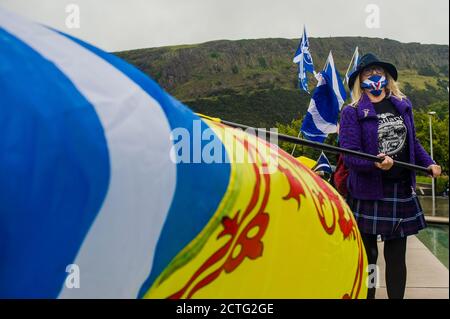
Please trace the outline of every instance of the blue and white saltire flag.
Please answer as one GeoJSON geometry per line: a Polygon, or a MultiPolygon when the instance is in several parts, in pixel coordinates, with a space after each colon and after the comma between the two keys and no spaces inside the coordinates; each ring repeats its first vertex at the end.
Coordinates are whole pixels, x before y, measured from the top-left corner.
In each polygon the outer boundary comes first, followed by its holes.
{"type": "Polygon", "coordinates": [[[307,77],[307,72],[314,74],[314,69],[313,60],[311,54],[309,50],[309,42],[306,31],[306,27],[304,25],[304,29],[302,37],[294,57],[292,61],[298,65],[298,74],[299,88],[309,93],[307,77]]]}
{"type": "Polygon", "coordinates": [[[184,128],[191,134],[202,134],[206,127],[204,122],[193,132],[193,120],[200,119],[186,107],[168,95],[150,78],[124,61],[79,40],[19,17],[0,8],[0,298],[133,298],[141,296],[174,256],[203,229],[221,201],[229,181],[229,164],[212,164],[180,165],[169,157],[174,142],[170,138],[173,128],[184,128]]]}
{"type": "Polygon", "coordinates": [[[349,64],[349,66],[345,75],[345,81],[348,83],[350,75],[356,70],[357,66],[359,63],[360,59],[358,45],[355,49],[354,53],[351,60],[349,64]]]}
{"type": "Polygon", "coordinates": [[[319,72],[316,76],[318,83],[313,93],[307,113],[302,124],[301,131],[306,138],[314,141],[323,142],[328,135],[337,132],[337,124],[339,112],[346,98],[346,92],[340,76],[335,66],[331,51],[323,71],[319,72]]]}
{"type": "Polygon", "coordinates": [[[324,153],[323,151],[317,161],[317,163],[314,167],[314,171],[319,172],[324,172],[330,174],[333,172],[331,165],[328,159],[324,153]]]}
{"type": "Polygon", "coordinates": [[[286,242],[277,233],[286,232],[286,225],[293,225],[292,234],[305,227],[304,223],[281,218],[286,208],[297,212],[298,207],[280,196],[276,189],[287,185],[286,175],[308,173],[291,165],[286,155],[278,174],[267,174],[264,158],[271,155],[261,151],[256,141],[246,140],[244,132],[234,131],[231,139],[219,133],[226,128],[212,121],[202,120],[184,105],[169,95],[147,76],[121,59],[74,38],[0,10],[0,298],[126,298],[147,297],[180,298],[224,296],[228,298],[237,292],[241,297],[287,296],[304,298],[314,287],[314,281],[304,286],[290,285],[283,276],[273,279],[274,269],[280,269],[292,277],[291,282],[302,282],[302,277],[294,274],[305,273],[314,278],[322,278],[328,271],[314,265],[321,261],[349,270],[342,279],[330,282],[323,297],[342,298],[342,286],[355,287],[353,268],[361,264],[362,253],[356,237],[345,250],[329,252],[337,245],[350,243],[345,236],[325,236],[321,226],[313,235],[286,242]],[[276,268],[272,256],[283,257],[292,251],[299,252],[293,260],[301,261],[310,255],[314,262],[297,271],[282,260],[276,268]],[[233,160],[238,139],[243,153],[259,160],[249,163],[233,160]],[[308,248],[323,236],[329,248],[311,255],[308,248]],[[202,157],[209,151],[214,150],[214,159],[202,157]],[[216,161],[216,153],[226,156],[216,161]],[[186,146],[189,154],[184,163],[186,146]]]}

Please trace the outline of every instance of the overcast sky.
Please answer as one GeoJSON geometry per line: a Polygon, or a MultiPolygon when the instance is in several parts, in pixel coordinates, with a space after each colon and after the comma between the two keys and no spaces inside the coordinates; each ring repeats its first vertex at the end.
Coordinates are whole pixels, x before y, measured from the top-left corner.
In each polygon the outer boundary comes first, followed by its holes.
{"type": "Polygon", "coordinates": [[[28,17],[88,41],[108,51],[114,51],[170,45],[198,43],[221,39],[247,39],[276,37],[287,38],[300,38],[303,24],[307,26],[308,36],[313,37],[344,36],[363,36],[387,38],[408,42],[449,44],[449,0],[443,0],[304,0],[106,0],[0,0],[0,6],[28,17]],[[66,13],[66,5],[77,4],[80,10],[80,28],[68,28],[65,23],[70,13],[66,13]],[[368,6],[373,3],[378,7],[368,6]]]}

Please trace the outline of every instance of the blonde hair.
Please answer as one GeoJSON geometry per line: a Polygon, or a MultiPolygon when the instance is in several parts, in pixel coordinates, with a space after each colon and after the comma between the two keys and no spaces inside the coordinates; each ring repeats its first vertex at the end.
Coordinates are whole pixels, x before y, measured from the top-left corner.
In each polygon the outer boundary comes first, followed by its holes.
{"type": "MultiPolygon", "coordinates": [[[[393,96],[396,97],[401,100],[407,97],[406,96],[406,95],[400,91],[398,84],[389,73],[385,71],[385,75],[388,82],[387,86],[385,88],[387,97],[393,96]]],[[[352,92],[352,99],[351,106],[356,107],[357,107],[359,102],[361,99],[363,95],[363,89],[360,88],[361,82],[359,75],[355,80],[355,81],[352,92]]]]}

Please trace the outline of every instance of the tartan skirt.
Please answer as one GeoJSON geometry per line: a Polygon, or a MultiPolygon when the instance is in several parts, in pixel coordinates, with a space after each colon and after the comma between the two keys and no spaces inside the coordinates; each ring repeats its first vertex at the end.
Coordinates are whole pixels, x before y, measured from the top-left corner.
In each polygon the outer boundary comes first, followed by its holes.
{"type": "Polygon", "coordinates": [[[413,190],[410,182],[404,181],[396,183],[389,181],[383,181],[383,194],[384,198],[379,200],[364,200],[352,198],[351,193],[347,197],[347,202],[354,215],[361,233],[367,234],[380,235],[382,240],[386,240],[404,237],[418,233],[422,229],[426,228],[426,224],[422,208],[416,194],[413,190]]]}

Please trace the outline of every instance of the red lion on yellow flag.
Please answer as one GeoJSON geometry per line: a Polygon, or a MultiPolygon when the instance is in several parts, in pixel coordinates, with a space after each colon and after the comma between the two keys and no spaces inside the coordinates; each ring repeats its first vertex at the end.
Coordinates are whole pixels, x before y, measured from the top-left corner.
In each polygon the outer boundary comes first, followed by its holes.
{"type": "MultiPolygon", "coordinates": [[[[224,144],[228,152],[236,145],[235,153],[246,153],[250,161],[246,163],[233,163],[229,187],[219,208],[203,232],[173,260],[146,294],[148,298],[337,298],[366,298],[365,283],[367,276],[365,271],[367,264],[364,248],[354,218],[342,197],[327,183],[293,157],[281,150],[277,154],[276,172],[264,173],[267,160],[257,146],[257,140],[250,138],[242,131],[234,130],[234,143],[224,144]]],[[[226,129],[224,125],[208,121],[218,136],[223,136],[226,129]]]]}

